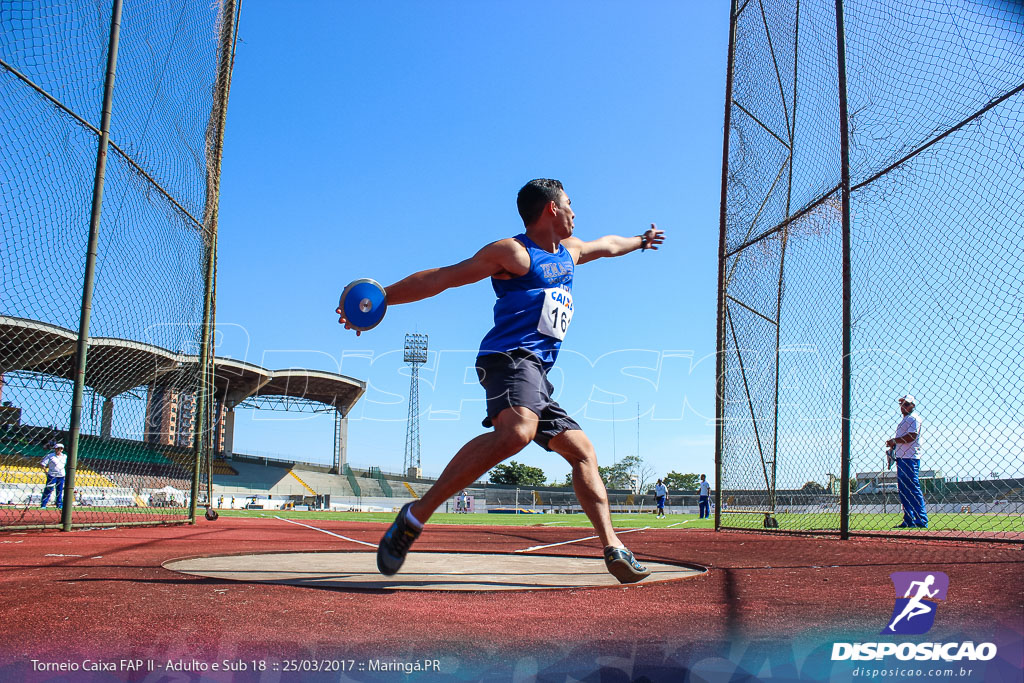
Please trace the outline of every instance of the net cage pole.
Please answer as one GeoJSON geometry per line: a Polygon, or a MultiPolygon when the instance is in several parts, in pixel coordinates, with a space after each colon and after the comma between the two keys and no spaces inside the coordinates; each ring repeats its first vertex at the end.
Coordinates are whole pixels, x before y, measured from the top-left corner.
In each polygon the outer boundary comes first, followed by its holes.
{"type": "Polygon", "coordinates": [[[205,273],[203,318],[201,330],[200,380],[194,448],[194,463],[191,501],[189,507],[189,521],[194,524],[200,482],[203,473],[202,460],[206,456],[207,505],[212,507],[212,462],[214,446],[213,386],[214,358],[212,346],[215,321],[215,292],[220,176],[227,107],[236,42],[238,8],[233,0],[225,0],[221,20],[217,88],[207,132],[207,191],[204,220],[205,236],[205,273]]]}
{"type": "MultiPolygon", "coordinates": [[[[775,352],[773,407],[774,411],[773,420],[772,453],[769,494],[769,508],[772,514],[776,513],[777,505],[777,467],[779,450],[778,443],[779,429],[778,424],[779,418],[780,356],[781,343],[783,283],[787,238],[784,230],[781,234],[781,245],[779,269],[779,278],[776,301],[775,352]]],[[[789,211],[789,200],[787,196],[787,216],[789,211]]],[[[794,103],[794,118],[795,116],[795,101],[794,103]]],[[[792,183],[790,178],[790,192],[792,183]]]]}
{"type": "Polygon", "coordinates": [[[214,263],[212,279],[213,281],[211,299],[210,319],[209,324],[214,334],[211,334],[208,366],[207,371],[207,408],[209,412],[211,426],[207,431],[208,435],[207,442],[205,475],[207,514],[207,519],[216,519],[213,504],[213,461],[216,454],[217,438],[223,426],[220,420],[220,413],[215,395],[215,383],[216,345],[215,341],[216,319],[216,312],[217,246],[215,242],[213,249],[213,259],[214,263]]]}
{"type": "MultiPolygon", "coordinates": [[[[785,265],[788,242],[788,231],[782,230],[780,234],[780,249],[778,285],[776,295],[775,336],[775,351],[773,436],[770,499],[770,509],[774,515],[777,508],[777,471],[779,451],[779,406],[781,363],[782,309],[784,290],[785,265]]],[[[785,208],[785,216],[790,216],[792,209],[793,177],[793,151],[796,146],[796,129],[798,84],[798,64],[800,25],[800,0],[795,2],[795,15],[794,22],[792,115],[789,121],[789,140],[790,156],[788,166],[787,190],[785,208]]],[[[780,76],[780,93],[782,89],[780,76]]],[[[777,529],[777,523],[772,525],[777,529]]]]}
{"type": "Polygon", "coordinates": [[[203,454],[207,452],[206,425],[208,396],[211,391],[209,370],[211,365],[210,352],[211,337],[210,326],[213,292],[212,282],[213,278],[213,265],[215,258],[215,233],[208,228],[206,237],[205,280],[203,319],[201,326],[200,361],[198,394],[196,404],[196,424],[193,442],[194,446],[194,462],[188,511],[188,519],[191,524],[196,522],[196,508],[200,481],[203,473],[202,464],[203,454]]]}
{"type": "Polygon", "coordinates": [[[61,524],[64,531],[71,531],[80,430],[82,417],[92,303],[95,281],[95,269],[98,252],[99,232],[113,102],[113,93],[116,71],[122,10],[122,0],[114,0],[111,15],[101,120],[95,171],[79,327],[74,364],[74,387],[69,429],[68,456],[66,466],[65,489],[61,518],[61,524]]]}
{"type": "Polygon", "coordinates": [[[718,252],[718,291],[716,345],[716,418],[715,441],[715,474],[716,478],[714,528],[720,531],[723,471],[724,427],[725,370],[725,285],[727,218],[727,195],[729,180],[729,152],[731,109],[737,15],[737,0],[732,0],[730,4],[730,30],[727,69],[724,115],[722,185],[720,208],[720,234],[718,252]]]}
{"type": "Polygon", "coordinates": [[[212,246],[212,257],[211,296],[208,323],[203,326],[210,331],[208,347],[208,361],[205,376],[205,386],[206,406],[210,427],[205,430],[206,436],[205,451],[206,455],[204,476],[206,489],[206,518],[212,521],[218,517],[213,505],[213,462],[216,452],[218,436],[223,428],[215,394],[215,385],[216,345],[215,341],[216,323],[217,269],[217,255],[218,245],[215,239],[212,246]]]}
{"type": "Polygon", "coordinates": [[[852,286],[850,188],[850,152],[844,16],[844,0],[836,0],[837,65],[838,69],[839,123],[841,163],[842,237],[842,374],[840,511],[840,539],[849,539],[851,503],[850,497],[852,388],[851,384],[852,364],[852,286]]]}
{"type": "Polygon", "coordinates": [[[194,459],[188,511],[188,519],[190,523],[195,523],[196,502],[199,490],[199,485],[202,469],[202,459],[205,442],[205,425],[207,384],[208,380],[207,370],[209,365],[209,346],[210,340],[208,322],[212,295],[211,291],[213,248],[209,243],[210,236],[207,235],[205,274],[205,281],[204,312],[201,333],[199,380],[199,386],[197,390],[195,434],[193,438],[194,450],[194,459]]]}

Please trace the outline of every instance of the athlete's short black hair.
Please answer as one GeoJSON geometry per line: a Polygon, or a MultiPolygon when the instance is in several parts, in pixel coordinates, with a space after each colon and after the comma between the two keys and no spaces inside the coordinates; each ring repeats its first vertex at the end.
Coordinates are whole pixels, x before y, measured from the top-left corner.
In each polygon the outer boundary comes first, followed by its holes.
{"type": "Polygon", "coordinates": [[[535,179],[530,181],[520,189],[517,198],[517,208],[525,226],[529,226],[537,220],[548,203],[552,201],[558,202],[560,198],[560,193],[564,191],[563,185],[559,180],[551,179],[535,179]]]}

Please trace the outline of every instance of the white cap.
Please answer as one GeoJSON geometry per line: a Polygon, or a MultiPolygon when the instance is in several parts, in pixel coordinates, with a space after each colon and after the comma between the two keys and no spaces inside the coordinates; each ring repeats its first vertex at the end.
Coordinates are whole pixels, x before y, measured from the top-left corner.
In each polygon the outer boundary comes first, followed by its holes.
{"type": "Polygon", "coordinates": [[[914,396],[910,394],[906,394],[897,400],[901,403],[908,403],[916,405],[916,400],[914,396]]]}
{"type": "Polygon", "coordinates": [[[54,445],[54,449],[63,449],[64,447],[65,446],[61,443],[57,443],[54,445]]]}

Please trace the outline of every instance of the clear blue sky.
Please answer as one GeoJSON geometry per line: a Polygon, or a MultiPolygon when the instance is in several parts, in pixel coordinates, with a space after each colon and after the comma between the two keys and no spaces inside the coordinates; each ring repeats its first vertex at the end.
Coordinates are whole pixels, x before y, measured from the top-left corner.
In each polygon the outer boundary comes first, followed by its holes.
{"type": "MultiPolygon", "coordinates": [[[[483,395],[471,367],[479,342],[491,325],[492,290],[487,280],[419,303],[392,308],[381,326],[358,337],[338,326],[334,309],[345,283],[369,276],[387,285],[419,269],[457,263],[487,243],[522,231],[514,200],[520,186],[535,176],[560,178],[572,199],[578,236],[589,240],[609,233],[636,235],[655,221],[669,237],[662,250],[595,262],[578,268],[574,285],[576,314],[552,378],[561,401],[594,440],[602,465],[637,452],[639,404],[639,454],[657,472],[704,472],[713,477],[715,315],[723,105],[728,33],[728,4],[671,1],[634,4],[603,2],[244,2],[224,152],[220,223],[218,299],[219,353],[273,368],[306,367],[339,372],[369,382],[370,388],[353,413],[349,431],[349,462],[399,472],[403,461],[409,381],[400,354],[406,332],[428,333],[431,353],[420,387],[422,468],[435,476],[462,444],[482,431],[483,395]]],[[[333,423],[329,416],[239,411],[235,448],[327,463],[331,457],[333,423]]],[[[563,460],[532,445],[515,459],[543,469],[550,481],[570,472],[563,460]]]]}

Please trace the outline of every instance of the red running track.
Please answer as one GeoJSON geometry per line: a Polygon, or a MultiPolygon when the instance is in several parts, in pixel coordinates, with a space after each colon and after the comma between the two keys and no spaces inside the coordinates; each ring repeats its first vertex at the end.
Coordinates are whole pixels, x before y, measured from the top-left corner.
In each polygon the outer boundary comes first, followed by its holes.
{"type": "MultiPolygon", "coordinates": [[[[708,566],[706,575],[681,581],[606,588],[521,592],[360,592],[214,580],[181,575],[162,568],[164,561],[190,556],[285,551],[371,550],[279,519],[224,518],[186,526],[11,533],[0,535],[1,680],[72,680],[32,671],[31,660],[122,658],[210,662],[259,659],[272,662],[326,658],[440,658],[455,680],[488,679],[487,671],[557,673],[581,666],[596,670],[627,660],[632,671],[664,672],[670,678],[697,662],[748,657],[759,644],[770,644],[759,656],[771,658],[779,646],[810,649],[828,640],[877,641],[894,607],[894,590],[888,574],[895,571],[943,571],[950,577],[950,589],[927,639],[991,640],[1000,646],[1003,668],[1013,674],[1024,669],[1020,656],[1024,639],[1024,553],[1019,545],[803,537],[670,529],[639,530],[623,537],[639,558],[708,566]]],[[[427,528],[413,552],[504,552],[588,536],[591,530],[547,527],[478,527],[434,525],[427,528]]],[[[316,520],[305,523],[375,545],[385,527],[381,524],[316,520]]],[[[601,550],[596,540],[544,549],[542,553],[598,557],[601,550]]],[[[114,677],[88,680],[163,680],[121,671],[114,677]]],[[[250,680],[217,675],[210,680],[250,680]]],[[[337,672],[321,680],[340,680],[337,672]]]]}

